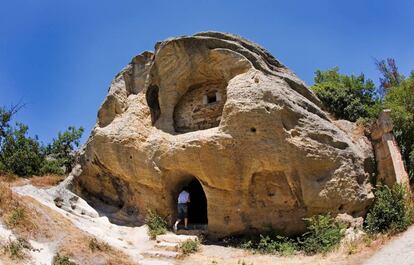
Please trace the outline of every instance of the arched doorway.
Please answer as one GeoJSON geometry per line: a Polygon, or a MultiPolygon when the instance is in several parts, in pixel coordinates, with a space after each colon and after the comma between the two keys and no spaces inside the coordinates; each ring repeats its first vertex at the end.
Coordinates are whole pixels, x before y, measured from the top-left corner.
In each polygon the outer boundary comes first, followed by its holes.
{"type": "MultiPolygon", "coordinates": [[[[186,186],[190,195],[190,201],[188,204],[188,224],[190,229],[203,230],[207,228],[208,221],[207,204],[207,199],[205,193],[201,184],[198,179],[193,176],[187,176],[183,177],[172,193],[172,197],[174,201],[175,216],[177,216],[177,201],[178,195],[182,190],[186,186]]],[[[180,230],[184,226],[184,222],[182,222],[178,226],[180,230]]]]}
{"type": "Polygon", "coordinates": [[[189,190],[190,196],[190,202],[188,206],[188,223],[194,226],[200,225],[204,225],[208,224],[207,207],[207,200],[204,191],[200,182],[194,177],[187,185],[189,190]]]}

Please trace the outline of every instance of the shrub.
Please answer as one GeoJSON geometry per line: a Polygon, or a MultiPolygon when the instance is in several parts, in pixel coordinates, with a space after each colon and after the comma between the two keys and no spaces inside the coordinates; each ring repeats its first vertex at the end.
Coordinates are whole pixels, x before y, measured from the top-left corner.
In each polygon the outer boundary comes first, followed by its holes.
{"type": "Polygon", "coordinates": [[[77,265],[77,264],[71,261],[70,260],[67,256],[62,256],[58,253],[57,252],[56,256],[54,256],[52,264],[55,265],[77,265]]]}
{"type": "Polygon", "coordinates": [[[307,226],[308,232],[304,233],[300,239],[301,249],[307,254],[326,253],[330,251],[339,244],[344,235],[345,227],[341,224],[337,222],[328,214],[326,215],[320,215],[314,216],[310,218],[305,219],[308,224],[307,226]]]}
{"type": "Polygon", "coordinates": [[[180,252],[184,255],[188,255],[196,252],[199,250],[200,244],[198,240],[193,240],[189,239],[185,241],[181,243],[180,242],[179,248],[180,252]]]}
{"type": "Polygon", "coordinates": [[[150,210],[149,210],[146,217],[145,221],[148,226],[148,234],[152,240],[158,235],[165,234],[167,230],[167,223],[166,218],[163,217],[159,215],[156,211],[150,210]]]}
{"type": "Polygon", "coordinates": [[[260,239],[258,243],[257,248],[260,252],[265,253],[277,254],[283,256],[288,256],[293,254],[298,250],[298,246],[296,242],[292,239],[278,235],[272,239],[271,240],[270,236],[264,236],[260,235],[260,239]]]}
{"type": "Polygon", "coordinates": [[[302,251],[308,254],[325,253],[331,250],[339,244],[344,235],[345,229],[344,225],[339,223],[328,214],[326,215],[318,215],[304,220],[307,222],[307,232],[300,237],[295,239],[279,235],[278,235],[273,231],[266,235],[260,235],[259,239],[246,241],[240,245],[241,247],[247,249],[259,252],[259,253],[274,254],[285,256],[293,255],[295,252],[302,251]]]}
{"type": "Polygon", "coordinates": [[[11,228],[13,228],[20,224],[24,222],[26,218],[26,215],[25,208],[24,208],[20,206],[16,206],[15,208],[12,208],[5,221],[6,225],[11,228]]]}
{"type": "Polygon", "coordinates": [[[21,238],[14,240],[10,240],[7,244],[3,246],[3,252],[8,254],[9,257],[14,260],[15,259],[24,259],[25,257],[24,248],[30,248],[30,246],[27,241],[21,238]]]}
{"type": "Polygon", "coordinates": [[[243,248],[255,251],[266,254],[274,254],[282,256],[287,256],[292,255],[299,250],[299,246],[297,241],[291,238],[286,237],[279,235],[277,235],[275,231],[272,231],[266,235],[260,235],[257,240],[252,240],[246,241],[240,246],[243,248]]]}
{"type": "Polygon", "coordinates": [[[98,241],[96,238],[91,238],[89,242],[89,248],[92,252],[99,251],[107,251],[111,249],[111,247],[105,242],[98,241]]]}
{"type": "Polygon", "coordinates": [[[392,188],[384,185],[379,187],[375,192],[375,201],[368,213],[365,222],[365,230],[370,233],[386,232],[389,231],[397,232],[406,230],[413,220],[413,211],[409,205],[407,192],[403,185],[399,184],[395,184],[392,188]]]}

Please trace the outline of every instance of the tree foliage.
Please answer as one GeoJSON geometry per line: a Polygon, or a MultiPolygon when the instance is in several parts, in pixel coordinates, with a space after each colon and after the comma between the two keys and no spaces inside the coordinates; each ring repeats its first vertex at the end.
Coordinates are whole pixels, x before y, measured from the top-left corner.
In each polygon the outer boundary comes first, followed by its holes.
{"type": "Polygon", "coordinates": [[[0,173],[3,172],[14,174],[20,176],[28,176],[44,174],[64,174],[71,170],[75,159],[75,155],[74,151],[79,145],[79,140],[83,132],[83,128],[69,127],[67,131],[58,134],[58,137],[50,144],[46,146],[39,142],[38,138],[28,136],[28,126],[21,123],[16,123],[14,127],[11,123],[13,117],[20,109],[23,105],[16,105],[7,109],[0,106],[0,173]]]}
{"type": "Polygon", "coordinates": [[[46,154],[51,158],[58,162],[58,164],[64,166],[67,172],[70,172],[75,161],[75,157],[74,150],[79,147],[80,143],[80,139],[84,131],[82,127],[78,128],[71,126],[69,126],[67,130],[62,133],[60,132],[58,133],[58,137],[52,141],[52,143],[47,146],[46,150],[46,154]]]}
{"type": "Polygon", "coordinates": [[[391,88],[400,85],[404,78],[399,72],[395,60],[392,58],[388,58],[385,60],[376,60],[375,63],[377,67],[377,68],[382,76],[379,79],[380,82],[379,93],[381,97],[385,96],[386,92],[391,88]]]}
{"type": "Polygon", "coordinates": [[[36,138],[27,137],[28,126],[21,124],[17,124],[18,127],[8,130],[3,139],[2,148],[0,154],[1,167],[5,170],[20,176],[28,176],[38,174],[42,165],[43,157],[41,146],[36,138]]]}
{"type": "Polygon", "coordinates": [[[339,73],[339,68],[336,67],[326,71],[316,70],[314,79],[315,83],[312,87],[312,89],[324,104],[328,111],[335,115],[336,118],[354,121],[362,117],[362,118],[370,116],[371,109],[376,103],[375,96],[375,84],[369,79],[365,79],[364,73],[357,76],[351,75],[344,75],[339,73]]]}

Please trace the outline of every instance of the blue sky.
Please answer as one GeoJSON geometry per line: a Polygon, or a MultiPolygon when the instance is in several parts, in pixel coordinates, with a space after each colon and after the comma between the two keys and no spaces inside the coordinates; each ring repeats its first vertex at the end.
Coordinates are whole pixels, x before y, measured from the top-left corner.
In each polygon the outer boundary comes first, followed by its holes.
{"type": "Polygon", "coordinates": [[[394,57],[402,73],[407,74],[414,69],[414,1],[351,0],[343,1],[326,0],[302,1],[270,1],[252,0],[246,1],[204,0],[156,1],[120,0],[116,1],[96,0],[0,0],[0,105],[7,106],[20,101],[26,103],[26,107],[18,113],[17,119],[29,125],[31,135],[38,135],[42,141],[47,142],[69,125],[83,126],[86,130],[84,140],[88,135],[96,120],[97,111],[105,96],[111,80],[130,60],[133,56],[145,50],[152,50],[155,42],[172,36],[192,34],[201,31],[211,30],[235,33],[260,44],[291,69],[308,84],[312,84],[314,71],[339,66],[342,72],[358,74],[363,72],[377,83],[378,75],[374,63],[374,58],[394,57]]]}

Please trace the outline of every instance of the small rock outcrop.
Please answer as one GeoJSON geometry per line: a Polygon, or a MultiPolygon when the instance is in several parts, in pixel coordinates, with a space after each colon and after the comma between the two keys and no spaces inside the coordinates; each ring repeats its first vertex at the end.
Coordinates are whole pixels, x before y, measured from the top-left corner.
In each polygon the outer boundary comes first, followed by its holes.
{"type": "Polygon", "coordinates": [[[257,233],[271,226],[288,234],[302,233],[304,229],[303,218],[319,213],[348,213],[355,217],[362,215],[374,197],[369,179],[376,169],[371,144],[363,134],[358,132],[355,124],[344,121],[333,121],[325,111],[317,98],[296,75],[260,46],[237,36],[216,32],[205,32],[193,35],[169,39],[156,44],[154,53],[145,52],[135,57],[113,80],[107,96],[98,113],[98,120],[80,158],[82,172],[74,178],[73,191],[85,198],[113,221],[133,225],[143,222],[148,209],[154,209],[173,220],[176,215],[176,198],[182,187],[188,184],[192,201],[190,207],[190,223],[207,224],[209,234],[220,236],[243,233],[257,233]]]}

